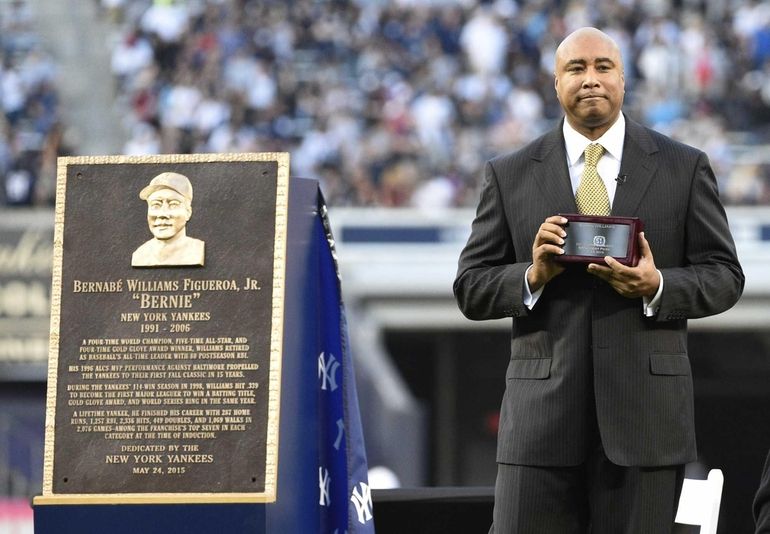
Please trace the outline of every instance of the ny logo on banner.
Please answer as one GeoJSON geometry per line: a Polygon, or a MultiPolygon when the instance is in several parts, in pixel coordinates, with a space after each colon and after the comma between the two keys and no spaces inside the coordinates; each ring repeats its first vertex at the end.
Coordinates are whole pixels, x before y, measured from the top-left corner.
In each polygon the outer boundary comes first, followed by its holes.
{"type": "Polygon", "coordinates": [[[354,488],[351,498],[351,500],[355,506],[357,513],[359,522],[363,524],[372,519],[372,507],[373,507],[370,487],[362,481],[360,484],[361,492],[359,492],[358,487],[354,488]]]}
{"type": "Polygon", "coordinates": [[[319,494],[320,492],[319,504],[322,506],[330,506],[330,497],[329,493],[331,477],[329,475],[329,471],[322,467],[319,467],[319,494]]]}
{"type": "Polygon", "coordinates": [[[329,389],[334,392],[338,387],[336,377],[340,364],[336,359],[333,354],[329,354],[328,360],[326,359],[324,351],[319,355],[318,364],[318,376],[321,381],[321,389],[325,390],[329,389]]]}
{"type": "Polygon", "coordinates": [[[344,422],[341,418],[337,420],[337,428],[338,432],[337,437],[333,445],[338,452],[343,438],[344,432],[344,422]]]}

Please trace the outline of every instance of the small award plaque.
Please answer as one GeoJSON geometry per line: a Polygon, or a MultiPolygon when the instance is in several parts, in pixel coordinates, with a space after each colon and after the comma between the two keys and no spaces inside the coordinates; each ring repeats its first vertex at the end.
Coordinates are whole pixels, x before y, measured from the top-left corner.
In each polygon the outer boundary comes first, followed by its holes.
{"type": "Polygon", "coordinates": [[[565,228],[567,233],[564,246],[565,254],[557,257],[557,261],[583,263],[603,263],[604,256],[611,256],[622,264],[629,266],[636,266],[639,260],[639,254],[637,236],[644,228],[643,222],[639,218],[633,217],[593,216],[574,214],[559,214],[569,220],[565,228]]]}

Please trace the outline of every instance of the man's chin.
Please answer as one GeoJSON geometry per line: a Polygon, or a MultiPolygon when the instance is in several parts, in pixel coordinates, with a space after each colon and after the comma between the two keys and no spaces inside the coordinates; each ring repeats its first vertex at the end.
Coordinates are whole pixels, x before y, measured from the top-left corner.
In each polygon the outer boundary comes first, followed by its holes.
{"type": "Polygon", "coordinates": [[[597,128],[613,123],[615,118],[609,112],[598,109],[593,112],[586,113],[582,118],[582,123],[588,127],[593,128],[597,128]]]}
{"type": "Polygon", "coordinates": [[[155,238],[156,239],[163,242],[167,241],[174,237],[175,234],[163,234],[155,233],[157,234],[153,234],[155,238]]]}

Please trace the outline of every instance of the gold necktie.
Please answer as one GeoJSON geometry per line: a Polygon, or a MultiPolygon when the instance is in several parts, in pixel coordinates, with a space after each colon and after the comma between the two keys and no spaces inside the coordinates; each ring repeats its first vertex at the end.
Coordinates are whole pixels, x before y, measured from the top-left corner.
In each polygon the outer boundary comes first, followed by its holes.
{"type": "Polygon", "coordinates": [[[585,164],[581,180],[576,192],[576,203],[580,214],[593,215],[610,215],[610,208],[608,194],[605,185],[597,171],[597,164],[604,152],[604,148],[601,144],[592,143],[587,146],[584,153],[585,164]]]}

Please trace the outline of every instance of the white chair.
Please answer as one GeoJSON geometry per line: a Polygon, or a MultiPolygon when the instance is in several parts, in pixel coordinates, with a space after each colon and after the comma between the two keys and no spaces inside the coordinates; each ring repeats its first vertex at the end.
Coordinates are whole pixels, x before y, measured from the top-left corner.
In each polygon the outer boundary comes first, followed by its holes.
{"type": "Polygon", "coordinates": [[[709,472],[707,480],[684,479],[677,512],[674,523],[689,525],[699,525],[701,534],[716,534],[724,479],[722,471],[718,469],[713,469],[709,472]]]}

